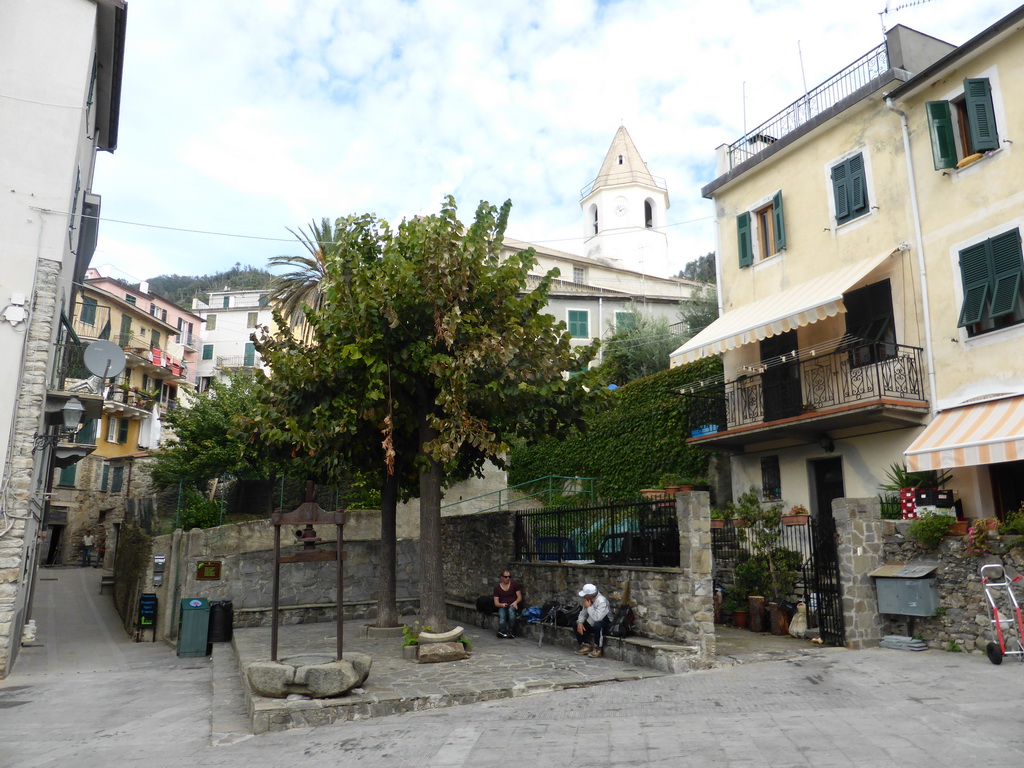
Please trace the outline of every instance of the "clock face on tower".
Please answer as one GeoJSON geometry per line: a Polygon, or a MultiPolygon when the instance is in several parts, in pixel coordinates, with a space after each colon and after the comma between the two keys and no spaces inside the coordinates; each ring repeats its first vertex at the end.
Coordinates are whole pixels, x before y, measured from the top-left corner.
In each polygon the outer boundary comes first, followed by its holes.
{"type": "Polygon", "coordinates": [[[623,197],[617,197],[614,202],[614,213],[618,216],[625,216],[628,209],[627,200],[623,197]]]}

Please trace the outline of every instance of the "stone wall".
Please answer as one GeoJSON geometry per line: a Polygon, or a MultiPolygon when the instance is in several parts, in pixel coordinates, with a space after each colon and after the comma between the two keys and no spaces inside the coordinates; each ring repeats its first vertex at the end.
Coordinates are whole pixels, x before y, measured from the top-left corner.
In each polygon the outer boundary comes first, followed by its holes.
{"type": "MultiPolygon", "coordinates": [[[[142,591],[156,592],[160,606],[158,637],[175,637],[177,632],[177,608],[182,598],[199,597],[232,601],[234,626],[265,626],[270,625],[274,571],[273,528],[267,519],[154,537],[153,554],[166,554],[165,583],[154,588],[151,561],[142,591]],[[217,580],[198,579],[199,562],[219,561],[222,572],[217,580]]],[[[379,531],[379,512],[360,511],[351,513],[352,539],[349,535],[349,523],[345,529],[343,586],[346,618],[375,617],[379,579],[379,539],[369,535],[375,519],[379,531]]],[[[335,620],[337,568],[333,562],[283,563],[280,567],[280,624],[291,624],[335,620]]],[[[397,544],[396,593],[400,613],[415,613],[419,598],[419,540],[400,537],[397,544]]],[[[336,540],[335,526],[316,526],[318,536],[329,546],[336,540]]],[[[295,552],[291,526],[282,528],[282,552],[295,552]]]]}
{"type": "Polygon", "coordinates": [[[679,568],[654,568],[542,562],[513,562],[514,512],[500,512],[443,518],[443,529],[445,581],[449,599],[473,604],[478,596],[490,594],[502,568],[508,567],[524,588],[524,599],[528,605],[541,605],[546,602],[579,603],[578,591],[584,583],[595,583],[615,607],[621,602],[626,585],[630,585],[630,601],[637,618],[637,635],[696,646],[704,656],[714,656],[714,638],[711,565],[710,518],[707,492],[678,494],[677,505],[681,557],[679,568]]]}

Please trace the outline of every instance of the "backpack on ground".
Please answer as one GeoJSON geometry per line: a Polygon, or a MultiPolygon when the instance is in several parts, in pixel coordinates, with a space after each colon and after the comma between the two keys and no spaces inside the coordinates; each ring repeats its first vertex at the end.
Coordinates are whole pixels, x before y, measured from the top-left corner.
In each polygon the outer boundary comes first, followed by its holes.
{"type": "Polygon", "coordinates": [[[612,637],[623,638],[634,634],[635,616],[632,608],[627,605],[623,605],[616,610],[608,629],[607,634],[612,637]]]}
{"type": "Polygon", "coordinates": [[[579,606],[571,604],[561,604],[553,602],[549,602],[543,606],[542,611],[541,622],[552,624],[559,626],[574,626],[580,611],[579,606]]]}

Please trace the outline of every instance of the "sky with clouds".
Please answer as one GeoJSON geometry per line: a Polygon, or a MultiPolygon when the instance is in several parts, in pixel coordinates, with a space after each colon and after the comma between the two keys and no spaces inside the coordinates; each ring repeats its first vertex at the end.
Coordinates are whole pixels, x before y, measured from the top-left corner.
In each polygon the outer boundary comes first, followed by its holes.
{"type": "Polygon", "coordinates": [[[584,229],[579,191],[594,178],[618,126],[624,123],[652,174],[665,180],[672,204],[666,218],[675,268],[715,248],[711,206],[699,189],[713,178],[715,147],[734,140],[818,84],[882,42],[884,30],[900,23],[951,43],[961,44],[1016,7],[1014,2],[991,0],[849,0],[841,4],[816,0],[491,0],[130,0],[117,152],[100,158],[93,189],[103,197],[99,245],[91,263],[111,275],[139,280],[167,273],[203,275],[242,265],[264,266],[270,256],[304,253],[289,231],[323,218],[371,211],[391,221],[437,210],[444,195],[454,193],[466,221],[479,201],[513,202],[509,236],[581,254],[584,229]]]}

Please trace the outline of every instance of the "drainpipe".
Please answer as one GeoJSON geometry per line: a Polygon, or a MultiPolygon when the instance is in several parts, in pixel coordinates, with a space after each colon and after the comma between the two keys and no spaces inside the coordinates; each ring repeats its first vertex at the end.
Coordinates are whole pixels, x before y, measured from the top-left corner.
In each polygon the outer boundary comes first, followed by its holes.
{"type": "Polygon", "coordinates": [[[912,158],[907,114],[895,107],[891,97],[886,97],[886,107],[900,117],[907,170],[909,192],[913,219],[914,235],[917,245],[917,254],[920,279],[924,320],[925,354],[929,386],[931,397],[929,403],[930,415],[935,417],[937,392],[935,381],[935,371],[930,317],[931,319],[923,239],[912,158]]]}

